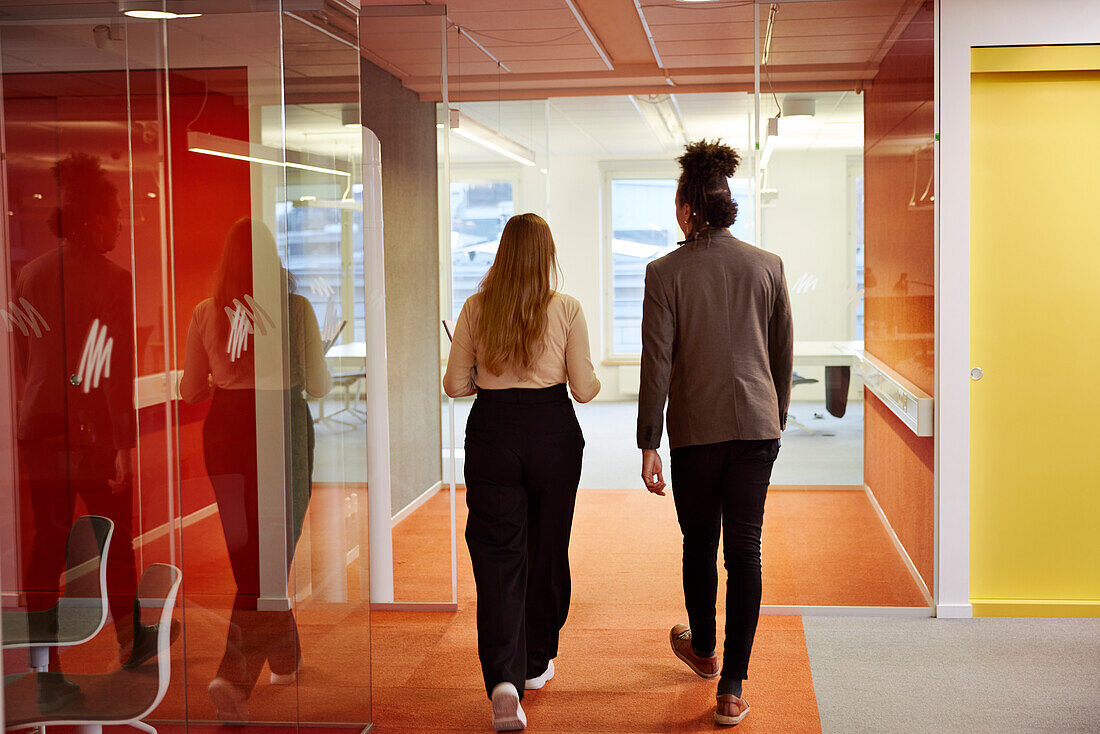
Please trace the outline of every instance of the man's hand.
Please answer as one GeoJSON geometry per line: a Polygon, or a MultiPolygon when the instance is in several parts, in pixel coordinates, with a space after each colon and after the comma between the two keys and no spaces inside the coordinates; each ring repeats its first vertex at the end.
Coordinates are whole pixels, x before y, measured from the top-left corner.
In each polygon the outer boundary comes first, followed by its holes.
{"type": "Polygon", "coordinates": [[[657,451],[653,449],[643,449],[642,462],[642,477],[648,491],[657,495],[664,496],[666,484],[663,478],[662,465],[662,461],[657,451]]]}
{"type": "Polygon", "coordinates": [[[133,475],[133,449],[129,448],[118,449],[115,459],[115,476],[114,481],[120,485],[129,483],[133,475]]]}

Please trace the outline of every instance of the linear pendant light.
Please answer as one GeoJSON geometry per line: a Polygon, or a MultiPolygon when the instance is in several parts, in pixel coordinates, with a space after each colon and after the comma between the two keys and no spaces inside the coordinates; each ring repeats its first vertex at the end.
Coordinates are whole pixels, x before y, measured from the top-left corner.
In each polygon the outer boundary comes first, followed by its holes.
{"type": "Polygon", "coordinates": [[[767,127],[764,146],[761,152],[759,163],[760,170],[766,169],[771,156],[775,148],[779,130],[779,117],[772,117],[767,119],[767,127]]]}
{"type": "Polygon", "coordinates": [[[535,167],[535,152],[495,130],[477,122],[457,109],[450,109],[450,128],[452,132],[474,143],[526,166],[535,167]]]}
{"type": "Polygon", "coordinates": [[[283,150],[207,133],[188,131],[188,148],[190,152],[286,168],[290,168],[345,177],[351,177],[351,172],[319,164],[328,162],[327,160],[298,151],[286,150],[284,158],[283,150]]]}

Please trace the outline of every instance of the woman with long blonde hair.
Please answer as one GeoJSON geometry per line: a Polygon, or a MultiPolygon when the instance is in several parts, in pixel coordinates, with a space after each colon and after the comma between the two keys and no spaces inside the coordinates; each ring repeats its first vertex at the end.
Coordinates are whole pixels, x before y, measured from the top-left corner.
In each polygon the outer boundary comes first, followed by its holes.
{"type": "Polygon", "coordinates": [[[466,301],[456,324],[444,382],[445,392],[453,398],[477,394],[466,428],[465,482],[469,514],[465,536],[470,550],[477,591],[478,648],[486,690],[492,702],[492,721],[496,731],[524,729],[527,720],[520,703],[524,690],[539,689],[553,676],[559,633],[567,617],[570,595],[568,544],[580,474],[584,441],[566,385],[578,402],[589,402],[601,389],[592,364],[586,322],[578,300],[555,290],[558,269],[555,246],[548,224],[540,217],[530,213],[513,216],[504,228],[495,260],[475,295],[466,301]]]}

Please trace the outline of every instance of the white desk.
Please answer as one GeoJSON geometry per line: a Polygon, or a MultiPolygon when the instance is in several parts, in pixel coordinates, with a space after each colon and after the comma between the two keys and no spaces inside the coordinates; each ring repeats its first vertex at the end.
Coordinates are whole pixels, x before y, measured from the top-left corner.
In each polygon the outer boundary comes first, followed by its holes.
{"type": "Polygon", "coordinates": [[[352,358],[365,359],[367,354],[366,347],[366,342],[360,341],[333,345],[324,356],[331,359],[346,358],[352,358]]]}
{"type": "Polygon", "coordinates": [[[320,414],[314,422],[331,421],[345,425],[354,425],[335,418],[338,414],[347,412],[355,419],[366,420],[366,413],[356,407],[362,396],[362,381],[366,379],[365,360],[367,355],[366,342],[358,341],[348,343],[333,345],[325,354],[326,360],[335,360],[338,366],[345,360],[355,360],[361,364],[354,366],[349,364],[342,370],[336,370],[333,374],[333,384],[342,388],[344,395],[344,403],[340,410],[328,415],[324,413],[324,396],[318,400],[318,410],[320,414]],[[354,404],[351,398],[351,387],[356,386],[354,404]]]}
{"type": "Polygon", "coordinates": [[[845,366],[850,367],[856,365],[857,356],[864,351],[864,341],[796,341],[794,347],[794,366],[845,366]]]}

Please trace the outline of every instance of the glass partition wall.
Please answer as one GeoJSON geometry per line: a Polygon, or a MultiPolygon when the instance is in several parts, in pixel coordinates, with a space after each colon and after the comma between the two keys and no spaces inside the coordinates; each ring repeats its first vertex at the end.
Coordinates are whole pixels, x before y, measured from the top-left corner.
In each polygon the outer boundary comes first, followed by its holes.
{"type": "Polygon", "coordinates": [[[123,16],[126,4],[8,5],[0,29],[4,222],[2,242],[3,282],[3,480],[1,492],[6,723],[71,720],[83,715],[181,724],[222,721],[272,726],[317,724],[359,732],[371,723],[364,384],[367,378],[363,353],[366,289],[357,15],[337,2],[254,10],[250,4],[193,3],[193,18],[162,11],[157,18],[123,16]],[[178,568],[183,581],[168,622],[138,594],[164,566],[178,568]],[[99,555],[82,554],[81,516],[105,517],[110,526],[99,555]],[[103,592],[87,593],[95,562],[104,557],[103,592]],[[20,620],[29,638],[16,648],[20,620]]]}

